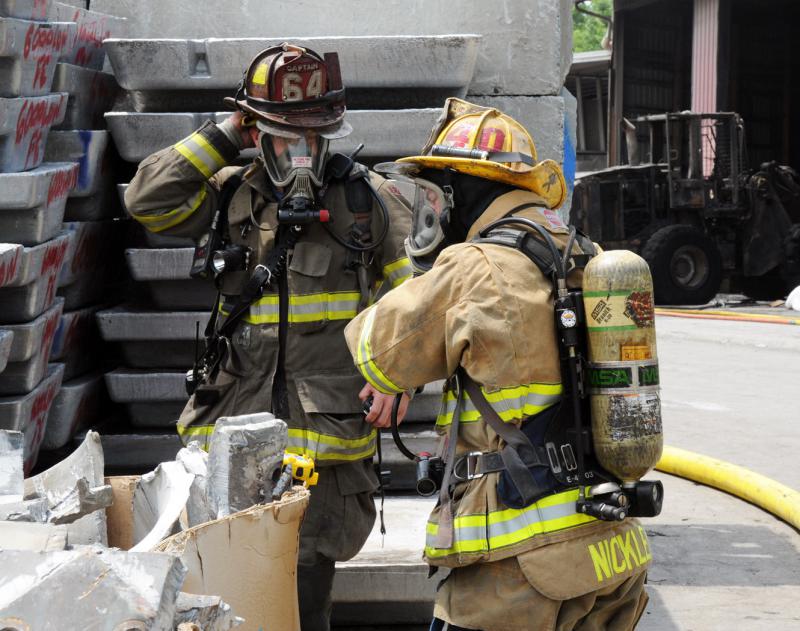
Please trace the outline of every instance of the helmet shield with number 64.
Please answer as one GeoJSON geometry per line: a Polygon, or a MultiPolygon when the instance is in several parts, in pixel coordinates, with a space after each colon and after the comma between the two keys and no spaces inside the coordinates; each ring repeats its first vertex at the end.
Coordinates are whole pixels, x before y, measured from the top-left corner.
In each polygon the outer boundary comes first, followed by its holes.
{"type": "Polygon", "coordinates": [[[337,53],[326,53],[323,57],[312,50],[284,43],[278,46],[264,50],[255,57],[246,71],[235,98],[226,98],[226,103],[255,118],[257,126],[264,132],[280,136],[301,138],[303,129],[314,129],[322,138],[332,139],[346,136],[352,129],[344,120],[345,108],[345,91],[342,85],[337,53]]]}

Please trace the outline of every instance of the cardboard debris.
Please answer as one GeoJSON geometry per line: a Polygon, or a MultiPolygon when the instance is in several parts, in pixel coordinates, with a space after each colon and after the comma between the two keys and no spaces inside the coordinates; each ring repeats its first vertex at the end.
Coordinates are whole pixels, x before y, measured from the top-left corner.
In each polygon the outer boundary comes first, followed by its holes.
{"type": "Polygon", "coordinates": [[[186,629],[198,629],[202,631],[227,631],[245,622],[242,618],[235,616],[230,606],[217,596],[210,596],[180,593],[177,602],[177,611],[174,623],[179,629],[184,625],[186,629]]]}
{"type": "Polygon", "coordinates": [[[113,504],[105,509],[106,514],[108,546],[128,550],[133,546],[133,498],[136,486],[140,476],[111,476],[104,480],[112,488],[113,496],[113,504]]]}
{"type": "Polygon", "coordinates": [[[212,436],[208,459],[208,496],[216,517],[220,518],[270,500],[273,486],[273,474],[282,467],[283,456],[288,443],[288,430],[286,424],[269,413],[259,413],[218,419],[212,436]]]}
{"type": "Polygon", "coordinates": [[[185,509],[189,496],[190,489],[195,476],[187,472],[181,463],[175,461],[163,462],[152,472],[143,475],[137,484],[133,499],[133,535],[134,545],[131,549],[135,551],[150,550],[162,540],[180,530],[179,520],[185,509]]]}
{"type": "MultiPolygon", "coordinates": [[[[49,524],[22,523],[18,522],[0,521],[0,549],[7,550],[26,550],[40,552],[63,550],[67,547],[68,535],[65,527],[49,524]]],[[[4,570],[0,567],[0,577],[4,570]]]]}
{"type": "MultiPolygon", "coordinates": [[[[81,445],[69,456],[52,467],[33,477],[26,479],[24,483],[24,494],[27,499],[42,497],[47,499],[49,512],[60,506],[63,510],[68,506],[71,497],[75,499],[78,486],[85,481],[89,488],[102,487],[104,483],[103,469],[104,465],[103,455],[99,434],[90,430],[81,445]]],[[[107,541],[105,511],[95,510],[71,523],[67,527],[71,544],[88,544],[99,543],[106,546],[107,541]]]]}
{"type": "Polygon", "coordinates": [[[14,431],[0,430],[0,509],[5,502],[17,502],[22,500],[24,491],[23,478],[23,462],[24,436],[22,432],[14,431]]]}
{"type": "Polygon", "coordinates": [[[155,550],[179,555],[188,570],[182,590],[195,594],[217,595],[230,605],[235,613],[245,619],[241,631],[257,631],[261,629],[274,629],[282,631],[299,631],[299,617],[297,603],[296,571],[300,523],[308,504],[310,493],[306,490],[297,486],[280,501],[265,505],[259,505],[223,518],[200,525],[175,535],[157,545],[155,550]]]}
{"type": "Polygon", "coordinates": [[[72,550],[41,552],[26,550],[0,550],[0,620],[14,620],[10,628],[43,631],[63,631],[67,629],[109,629],[171,631],[176,611],[176,600],[186,570],[176,557],[162,554],[125,552],[93,546],[83,546],[72,550]]]}

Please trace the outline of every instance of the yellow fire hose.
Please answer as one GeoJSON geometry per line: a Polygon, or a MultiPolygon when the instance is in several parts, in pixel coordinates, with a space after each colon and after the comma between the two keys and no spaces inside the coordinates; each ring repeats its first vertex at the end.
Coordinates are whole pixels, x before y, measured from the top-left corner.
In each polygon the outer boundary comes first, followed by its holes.
{"type": "Polygon", "coordinates": [[[716,488],[741,498],[771,513],[800,531],[800,492],[767,477],[736,465],[683,449],[665,446],[660,460],[656,466],[658,470],[716,488]]]}
{"type": "Polygon", "coordinates": [[[683,318],[744,321],[790,325],[800,325],[800,318],[797,318],[767,314],[745,313],[732,311],[716,310],[678,309],[663,308],[657,307],[654,312],[658,315],[683,318]]]}

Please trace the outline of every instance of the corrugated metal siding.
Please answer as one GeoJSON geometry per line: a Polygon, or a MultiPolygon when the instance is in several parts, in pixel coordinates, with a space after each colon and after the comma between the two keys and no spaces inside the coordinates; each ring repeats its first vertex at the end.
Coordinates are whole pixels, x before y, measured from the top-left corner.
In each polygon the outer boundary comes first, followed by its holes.
{"type": "Polygon", "coordinates": [[[694,9],[692,76],[692,110],[696,112],[715,112],[717,108],[717,74],[720,0],[695,0],[694,9]]]}

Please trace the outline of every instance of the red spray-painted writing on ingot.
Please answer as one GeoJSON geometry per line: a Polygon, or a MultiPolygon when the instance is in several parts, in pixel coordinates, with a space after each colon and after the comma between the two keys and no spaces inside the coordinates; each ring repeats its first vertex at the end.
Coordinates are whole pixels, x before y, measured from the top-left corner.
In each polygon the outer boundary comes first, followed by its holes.
{"type": "Polygon", "coordinates": [[[27,476],[35,463],[35,457],[39,447],[44,437],[45,425],[52,402],[56,395],[59,389],[58,382],[53,382],[48,385],[46,389],[38,394],[33,402],[31,414],[27,428],[24,429],[26,440],[26,450],[27,456],[24,463],[24,473],[27,476]]]}
{"type": "Polygon", "coordinates": [[[40,350],[40,358],[46,362],[50,355],[54,338],[59,325],[61,316],[60,312],[57,310],[51,313],[45,324],[42,339],[42,344],[40,350]]]}
{"type": "Polygon", "coordinates": [[[28,149],[26,154],[25,169],[30,168],[41,162],[44,150],[44,131],[54,124],[59,119],[65,97],[61,96],[58,101],[36,100],[27,100],[23,102],[17,122],[15,138],[15,145],[19,146],[24,143],[30,133],[28,149]]]}
{"type": "Polygon", "coordinates": [[[15,253],[13,257],[0,264],[0,287],[4,286],[16,276],[21,257],[22,249],[20,248],[15,253]]]}
{"type": "Polygon", "coordinates": [[[45,19],[47,16],[48,4],[48,0],[34,0],[33,7],[32,15],[34,18],[45,19]]]}
{"type": "Polygon", "coordinates": [[[47,288],[45,300],[47,304],[51,303],[54,297],[57,286],[58,275],[62,266],[69,242],[66,239],[49,246],[45,254],[40,272],[40,277],[47,277],[47,288]]]}
{"type": "Polygon", "coordinates": [[[111,33],[108,27],[106,18],[90,21],[80,21],[80,12],[76,12],[72,20],[78,23],[77,41],[84,44],[75,52],[75,64],[83,66],[90,65],[94,54],[101,49],[103,40],[110,37],[111,33]]]}
{"type": "Polygon", "coordinates": [[[70,169],[56,172],[51,180],[48,190],[47,206],[51,205],[55,202],[65,198],[77,185],[79,170],[77,163],[70,169]]]}
{"type": "Polygon", "coordinates": [[[63,53],[68,40],[68,31],[61,28],[54,28],[48,25],[43,25],[31,24],[26,33],[25,41],[23,51],[23,58],[27,60],[33,55],[42,52],[59,55],[63,53]]]}

